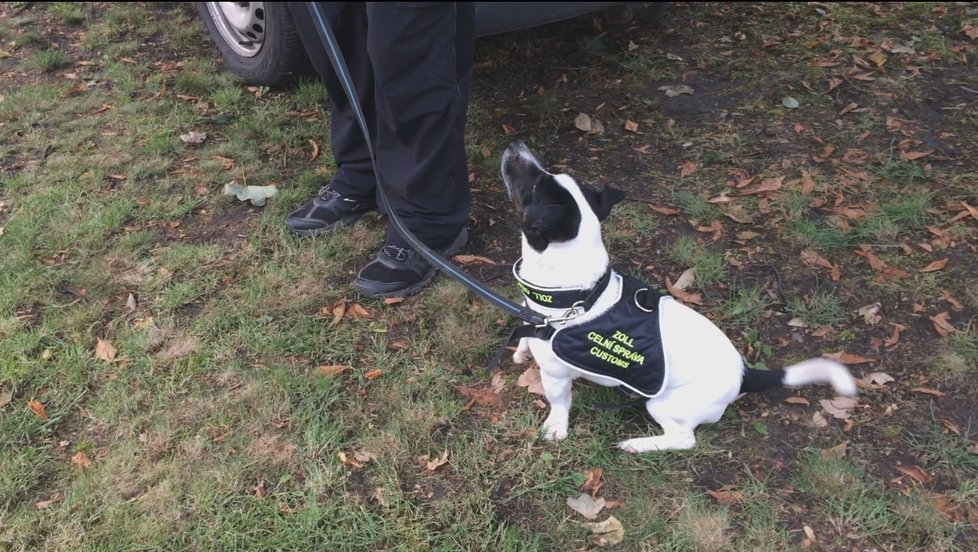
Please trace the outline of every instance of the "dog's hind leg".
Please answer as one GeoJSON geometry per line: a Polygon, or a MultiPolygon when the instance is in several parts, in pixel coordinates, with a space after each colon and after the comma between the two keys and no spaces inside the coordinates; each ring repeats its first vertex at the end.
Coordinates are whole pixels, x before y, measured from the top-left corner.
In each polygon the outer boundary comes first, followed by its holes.
{"type": "Polygon", "coordinates": [[[694,432],[695,426],[690,427],[670,420],[658,421],[664,430],[663,435],[651,437],[629,439],[618,444],[619,448],[629,453],[636,454],[653,451],[674,450],[680,450],[693,448],[696,442],[694,432]]]}
{"type": "Polygon", "coordinates": [[[522,364],[531,358],[531,351],[529,345],[529,338],[524,337],[519,340],[516,351],[514,353],[512,359],[515,364],[522,364]]]}
{"type": "Polygon", "coordinates": [[[561,440],[567,437],[569,425],[569,413],[572,401],[572,377],[558,377],[550,374],[541,366],[540,376],[545,395],[551,407],[550,412],[543,424],[541,430],[546,440],[561,440]]]}

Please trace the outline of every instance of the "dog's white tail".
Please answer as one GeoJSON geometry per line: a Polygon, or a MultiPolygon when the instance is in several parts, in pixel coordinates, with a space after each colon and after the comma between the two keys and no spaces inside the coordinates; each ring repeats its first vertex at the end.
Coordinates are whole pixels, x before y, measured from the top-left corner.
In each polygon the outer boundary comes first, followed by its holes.
{"type": "Polygon", "coordinates": [[[846,367],[841,364],[831,360],[820,358],[814,358],[787,367],[783,370],[770,371],[749,369],[745,370],[740,392],[751,392],[780,387],[797,387],[814,384],[830,384],[837,394],[845,396],[855,396],[857,392],[856,382],[846,367]]]}

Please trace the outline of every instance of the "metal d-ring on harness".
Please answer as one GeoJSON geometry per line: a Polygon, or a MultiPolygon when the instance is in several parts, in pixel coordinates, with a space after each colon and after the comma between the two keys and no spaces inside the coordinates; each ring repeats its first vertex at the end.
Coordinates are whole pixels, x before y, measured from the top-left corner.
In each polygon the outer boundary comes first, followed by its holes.
{"type": "Polygon", "coordinates": [[[502,310],[532,325],[545,326],[551,322],[535,311],[512,302],[496,293],[450,263],[419,240],[404,224],[390,204],[382,183],[383,178],[377,167],[371,138],[363,112],[351,79],[350,74],[331,28],[315,2],[309,2],[314,19],[314,25],[325,45],[328,58],[346,94],[365,139],[367,148],[377,180],[377,191],[380,204],[386,209],[397,231],[422,257],[438,269],[502,310]]]}

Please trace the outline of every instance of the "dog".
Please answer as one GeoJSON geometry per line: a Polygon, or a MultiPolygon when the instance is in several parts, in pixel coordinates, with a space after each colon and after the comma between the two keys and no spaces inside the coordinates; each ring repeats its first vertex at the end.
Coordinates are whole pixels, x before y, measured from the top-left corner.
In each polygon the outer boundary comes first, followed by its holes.
{"type": "Polygon", "coordinates": [[[744,392],[822,383],[831,385],[838,395],[853,396],[858,392],[854,378],[842,364],[826,359],[810,359],[779,370],[751,370],[726,335],[708,319],[670,296],[650,296],[648,288],[635,289],[634,282],[609,268],[609,256],[602,240],[601,223],[626,194],[607,186],[599,191],[576,182],[569,174],[550,174],[522,142],[515,142],[506,149],[501,159],[501,172],[508,194],[521,218],[522,258],[514,267],[514,274],[525,296],[524,305],[550,319],[552,337],[521,337],[512,361],[522,365],[532,356],[539,363],[542,385],[551,409],[540,430],[546,440],[562,440],[568,435],[573,380],[581,377],[605,387],[620,387],[623,379],[591,368],[598,364],[632,377],[630,370],[654,354],[633,349],[635,338],[632,331],[587,331],[589,325],[597,324],[621,299],[631,311],[650,313],[630,325],[632,329],[657,325],[661,346],[658,350],[664,373],[654,377],[660,388],[640,389],[633,385],[624,386],[647,397],[645,408],[662,428],[662,435],[624,440],[618,447],[633,454],[655,451],[689,449],[695,445],[694,429],[700,424],[718,422],[728,405],[744,392]],[[558,335],[576,331],[589,364],[573,366],[555,345],[558,335]],[[592,296],[569,307],[548,306],[560,293],[580,293],[581,298],[590,290],[592,296]],[[622,291],[633,292],[635,307],[622,291]]]}

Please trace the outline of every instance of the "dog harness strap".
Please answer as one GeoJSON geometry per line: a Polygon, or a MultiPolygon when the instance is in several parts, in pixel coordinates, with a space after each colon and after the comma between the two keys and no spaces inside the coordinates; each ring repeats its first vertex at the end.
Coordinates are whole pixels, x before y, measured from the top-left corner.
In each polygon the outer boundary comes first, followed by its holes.
{"type": "Polygon", "coordinates": [[[594,286],[587,288],[549,288],[536,286],[520,277],[519,270],[523,259],[518,259],[513,266],[513,273],[519,288],[528,301],[541,307],[557,309],[569,309],[582,306],[585,312],[590,309],[610,283],[612,272],[610,266],[594,286]]]}

